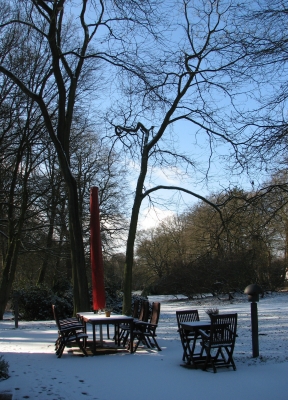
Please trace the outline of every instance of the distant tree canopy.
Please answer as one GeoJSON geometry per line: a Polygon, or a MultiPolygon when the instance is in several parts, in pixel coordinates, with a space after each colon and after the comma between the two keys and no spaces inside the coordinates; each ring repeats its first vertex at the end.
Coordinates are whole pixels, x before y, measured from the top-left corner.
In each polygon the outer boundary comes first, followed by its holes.
{"type": "Polygon", "coordinates": [[[232,291],[243,290],[250,283],[258,283],[266,290],[274,290],[284,285],[288,266],[287,253],[288,234],[285,213],[286,203],[288,199],[287,193],[278,191],[278,198],[276,203],[275,192],[262,197],[260,193],[246,193],[236,188],[234,191],[211,196],[211,200],[221,208],[222,220],[217,212],[206,204],[199,203],[182,215],[165,220],[155,229],[142,233],[139,239],[136,255],[138,278],[135,284],[142,288],[159,293],[180,293],[192,296],[201,293],[228,293],[232,291]]]}

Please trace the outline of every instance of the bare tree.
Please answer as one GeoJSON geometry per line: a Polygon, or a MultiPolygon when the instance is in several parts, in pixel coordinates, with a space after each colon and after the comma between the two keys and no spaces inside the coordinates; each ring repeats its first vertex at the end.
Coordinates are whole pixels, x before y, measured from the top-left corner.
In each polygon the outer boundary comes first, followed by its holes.
{"type": "Polygon", "coordinates": [[[197,151],[197,145],[192,146],[193,138],[197,144],[197,136],[205,143],[208,159],[207,173],[216,144],[227,142],[237,156],[237,149],[240,139],[230,125],[229,106],[234,106],[233,102],[237,85],[241,79],[240,66],[246,54],[243,46],[236,44],[234,35],[236,28],[233,24],[235,12],[233,1],[183,1],[180,8],[178,1],[173,9],[174,26],[169,28],[177,32],[173,41],[168,30],[162,39],[164,46],[157,49],[157,57],[154,51],[154,62],[150,62],[149,67],[141,66],[141,80],[132,79],[133,83],[126,91],[130,96],[126,111],[122,105],[123,122],[118,124],[113,121],[117,135],[131,155],[135,157],[135,148],[138,148],[139,162],[139,173],[135,191],[126,250],[126,264],[124,272],[124,296],[123,313],[130,313],[134,248],[139,212],[143,199],[149,197],[159,189],[180,190],[202,199],[217,209],[214,204],[195,192],[182,187],[154,185],[146,177],[153,175],[153,166],[163,169],[181,166],[188,174],[195,175],[197,165],[193,158],[193,151],[197,151]],[[173,129],[176,133],[182,120],[186,125],[186,130],[190,132],[191,140],[186,153],[181,153],[176,149],[177,135],[173,136],[173,129]],[[141,101],[137,100],[141,94],[141,101]],[[138,122],[140,117],[143,122],[138,122]]]}
{"type": "MultiPolygon", "coordinates": [[[[287,26],[287,1],[254,0],[244,3],[237,16],[239,21],[237,35],[248,53],[245,60],[246,68],[250,76],[245,76],[247,87],[251,90],[246,95],[246,103],[241,112],[234,114],[235,126],[242,125],[242,129],[246,131],[249,139],[243,149],[241,160],[243,165],[253,174],[253,170],[258,172],[256,176],[261,172],[271,174],[287,156],[287,103],[288,95],[287,72],[287,48],[288,38],[287,33],[283,26],[287,26]]],[[[257,185],[257,177],[252,180],[257,185]]],[[[263,183],[260,178],[260,185],[263,183]]]]}
{"type": "Polygon", "coordinates": [[[9,94],[10,99],[9,103],[3,102],[1,106],[1,124],[3,128],[0,144],[1,154],[1,166],[0,170],[1,192],[0,210],[1,228],[0,232],[1,240],[1,245],[2,271],[0,283],[0,319],[2,319],[15,277],[19,254],[22,245],[23,231],[28,218],[35,214],[33,210],[39,194],[34,186],[32,195],[33,176],[38,166],[43,160],[41,152],[34,153],[33,148],[39,144],[36,138],[43,126],[41,123],[33,105],[33,101],[29,101],[26,105],[21,92],[12,90],[9,94]]]}

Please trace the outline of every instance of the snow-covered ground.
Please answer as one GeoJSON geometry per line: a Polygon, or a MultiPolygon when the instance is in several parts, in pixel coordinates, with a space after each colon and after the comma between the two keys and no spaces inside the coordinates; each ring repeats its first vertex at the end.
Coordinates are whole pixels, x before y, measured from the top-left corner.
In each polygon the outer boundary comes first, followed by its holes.
{"type": "Polygon", "coordinates": [[[287,383],[288,379],[288,293],[268,294],[258,303],[259,329],[259,341],[260,357],[252,358],[250,306],[245,295],[239,295],[232,301],[207,298],[190,301],[176,298],[172,301],[167,297],[162,296],[156,299],[161,301],[161,316],[157,331],[159,344],[164,351],[142,350],[132,355],[125,353],[114,354],[91,357],[83,357],[78,353],[65,350],[61,359],[57,358],[54,352],[54,341],[58,334],[54,321],[36,322],[19,321],[19,327],[15,330],[14,321],[7,319],[0,322],[0,353],[9,364],[10,379],[0,381],[0,393],[6,391],[13,393],[13,400],[24,399],[65,399],[74,400],[84,398],[104,400],[147,400],[166,400],[200,398],[219,400],[251,400],[288,399],[287,383]],[[216,373],[187,369],[180,366],[182,362],[182,349],[177,330],[175,311],[183,309],[199,309],[200,319],[208,319],[205,310],[211,307],[218,307],[220,312],[238,312],[238,335],[234,355],[237,371],[221,369],[216,373]]]}

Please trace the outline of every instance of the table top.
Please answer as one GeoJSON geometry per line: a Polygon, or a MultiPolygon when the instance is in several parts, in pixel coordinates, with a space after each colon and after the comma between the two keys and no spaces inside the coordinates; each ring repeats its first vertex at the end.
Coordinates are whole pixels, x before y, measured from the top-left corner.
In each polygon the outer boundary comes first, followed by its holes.
{"type": "Polygon", "coordinates": [[[183,329],[188,330],[195,331],[193,330],[202,329],[206,329],[211,326],[211,321],[194,321],[192,322],[186,322],[180,323],[183,329]]]}
{"type": "Polygon", "coordinates": [[[94,312],[81,312],[77,313],[77,317],[83,318],[85,322],[96,323],[94,324],[101,323],[105,324],[109,323],[128,322],[133,321],[133,317],[131,317],[124,315],[115,314],[111,314],[110,317],[106,317],[105,313],[101,314],[94,314],[94,312]]]}

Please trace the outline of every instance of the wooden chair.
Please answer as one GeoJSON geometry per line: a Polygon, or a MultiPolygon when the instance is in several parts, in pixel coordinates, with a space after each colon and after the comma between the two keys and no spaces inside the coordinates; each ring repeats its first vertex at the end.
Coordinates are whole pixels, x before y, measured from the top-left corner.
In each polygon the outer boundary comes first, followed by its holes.
{"type": "Polygon", "coordinates": [[[136,321],[134,325],[135,327],[133,331],[133,341],[136,337],[137,341],[133,351],[136,351],[141,341],[145,345],[150,348],[155,347],[160,351],[162,350],[158,344],[156,337],[156,331],[160,315],[160,303],[155,301],[152,305],[152,310],[151,315],[150,322],[136,321]]]}
{"type": "Polygon", "coordinates": [[[229,314],[211,315],[211,328],[209,333],[199,330],[202,340],[202,347],[205,351],[207,356],[202,370],[207,370],[208,366],[212,366],[214,373],[217,372],[215,368],[222,367],[228,367],[232,366],[235,371],[236,367],[233,358],[233,353],[235,345],[235,341],[237,336],[237,313],[229,314]]]}
{"type": "Polygon", "coordinates": [[[76,342],[80,349],[81,349],[85,356],[87,356],[87,352],[86,352],[84,344],[88,336],[84,331],[84,327],[82,323],[76,318],[71,318],[60,320],[58,314],[57,309],[55,305],[52,305],[53,314],[58,330],[58,338],[56,339],[55,346],[56,355],[61,359],[64,349],[67,344],[72,342],[76,342]]]}
{"type": "MultiPolygon", "coordinates": [[[[132,316],[135,321],[143,321],[147,322],[148,321],[149,311],[149,301],[142,301],[141,304],[140,311],[139,313],[139,309],[140,301],[137,299],[135,299],[133,305],[133,312],[132,316]]],[[[123,347],[125,347],[130,333],[130,325],[128,324],[121,324],[120,326],[120,330],[119,337],[122,342],[123,347]]]]}
{"type": "MultiPolygon", "coordinates": [[[[119,341],[121,342],[124,338],[124,336],[126,336],[128,330],[128,336],[129,334],[129,324],[122,324],[120,325],[119,336],[119,341]]],[[[139,317],[139,307],[140,301],[137,299],[135,299],[133,303],[133,306],[132,315],[134,319],[138,319],[139,317]]],[[[127,339],[126,340],[127,342],[127,339]]]]}
{"type": "Polygon", "coordinates": [[[183,330],[181,326],[181,323],[186,322],[191,322],[198,321],[200,320],[198,310],[182,310],[180,311],[176,311],[176,317],[178,326],[178,330],[180,337],[181,342],[183,349],[183,353],[182,360],[184,361],[188,361],[189,359],[188,351],[188,347],[190,344],[190,342],[194,340],[195,333],[193,332],[183,332],[183,330]]]}
{"type": "Polygon", "coordinates": [[[149,301],[142,301],[141,304],[140,312],[138,318],[139,321],[147,322],[149,317],[149,301]]]}
{"type": "Polygon", "coordinates": [[[133,306],[132,315],[134,319],[138,319],[139,317],[139,309],[140,301],[139,299],[135,299],[133,303],[133,306]]]}

